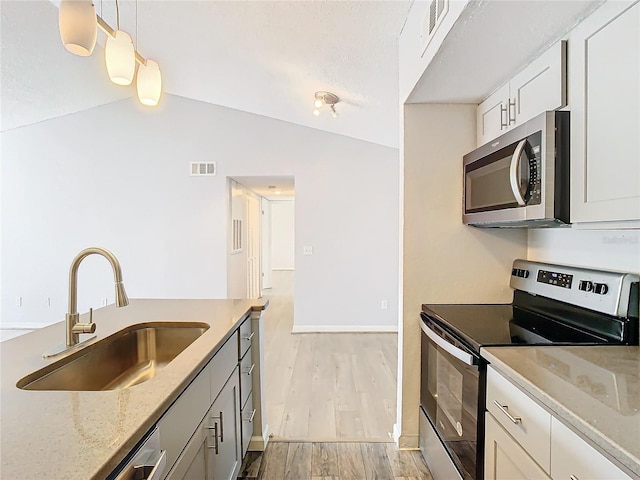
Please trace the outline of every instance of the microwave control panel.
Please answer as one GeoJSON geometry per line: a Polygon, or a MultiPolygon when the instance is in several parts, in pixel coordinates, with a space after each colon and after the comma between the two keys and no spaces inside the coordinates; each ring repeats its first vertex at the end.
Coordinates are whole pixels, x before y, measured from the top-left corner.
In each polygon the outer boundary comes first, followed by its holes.
{"type": "Polygon", "coordinates": [[[528,205],[539,205],[541,202],[541,185],[542,181],[541,164],[541,132],[537,132],[529,137],[528,140],[531,147],[529,151],[530,156],[529,161],[529,199],[527,202],[528,205]]]}

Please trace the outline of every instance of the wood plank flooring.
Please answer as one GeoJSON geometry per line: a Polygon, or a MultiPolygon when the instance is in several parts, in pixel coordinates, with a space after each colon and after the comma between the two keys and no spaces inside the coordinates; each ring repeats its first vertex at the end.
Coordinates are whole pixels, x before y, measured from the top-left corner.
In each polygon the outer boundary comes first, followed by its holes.
{"type": "Polygon", "coordinates": [[[296,443],[271,441],[268,445],[261,460],[257,476],[257,480],[384,480],[431,480],[432,478],[418,451],[398,451],[393,443],[296,443]]]}
{"type": "Polygon", "coordinates": [[[292,334],[294,271],[273,271],[273,289],[265,292],[271,303],[265,314],[265,384],[267,423],[273,439],[303,442],[351,441],[356,442],[392,442],[391,434],[396,415],[397,333],[344,333],[292,334]]]}

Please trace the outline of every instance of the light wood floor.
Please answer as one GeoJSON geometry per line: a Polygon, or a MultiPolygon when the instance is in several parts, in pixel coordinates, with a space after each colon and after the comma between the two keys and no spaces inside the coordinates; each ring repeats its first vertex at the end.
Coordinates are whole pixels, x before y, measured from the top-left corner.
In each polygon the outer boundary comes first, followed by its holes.
{"type": "Polygon", "coordinates": [[[432,479],[418,451],[397,451],[394,444],[374,443],[296,443],[270,442],[260,463],[257,480],[363,480],[367,479],[392,480],[432,479]]]}
{"type": "Polygon", "coordinates": [[[344,333],[292,334],[294,271],[273,271],[273,289],[264,291],[271,302],[265,316],[265,379],[267,422],[272,439],[302,442],[392,442],[392,428],[396,418],[397,333],[344,333]]]}

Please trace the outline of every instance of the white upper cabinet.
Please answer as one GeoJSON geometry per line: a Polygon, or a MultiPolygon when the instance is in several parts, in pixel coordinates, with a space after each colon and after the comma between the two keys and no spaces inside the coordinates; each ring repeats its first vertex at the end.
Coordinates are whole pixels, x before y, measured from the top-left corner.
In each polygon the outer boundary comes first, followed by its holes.
{"type": "Polygon", "coordinates": [[[521,124],[545,111],[557,110],[565,106],[567,102],[566,87],[566,41],[560,41],[547,50],[480,104],[477,109],[477,142],[478,146],[485,144],[511,128],[521,124]]]}
{"type": "Polygon", "coordinates": [[[604,4],[570,33],[569,70],[571,81],[569,96],[571,112],[571,223],[584,223],[597,222],[595,228],[640,228],[640,3],[627,1],[611,1],[604,4]]]}

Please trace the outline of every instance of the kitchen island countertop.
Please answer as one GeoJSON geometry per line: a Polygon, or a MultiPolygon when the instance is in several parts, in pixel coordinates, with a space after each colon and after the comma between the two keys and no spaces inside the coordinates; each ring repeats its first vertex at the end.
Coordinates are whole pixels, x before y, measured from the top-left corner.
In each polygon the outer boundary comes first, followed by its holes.
{"type": "Polygon", "coordinates": [[[556,417],[622,467],[640,478],[640,346],[555,346],[533,347],[518,346],[514,347],[495,347],[481,350],[481,354],[493,367],[540,403],[556,417]]]}
{"type": "MultiPolygon", "coordinates": [[[[31,391],[18,389],[15,384],[23,377],[60,359],[64,355],[44,360],[41,354],[65,340],[65,323],[61,322],[4,342],[0,344],[1,373],[0,384],[0,447],[2,463],[0,470],[3,479],[102,479],[111,473],[213,356],[231,334],[252,311],[265,309],[269,302],[265,300],[198,300],[132,299],[126,308],[105,307],[93,312],[98,341],[130,325],[148,322],[204,322],[210,328],[152,378],[145,382],[125,389],[102,391],[31,391]]],[[[88,321],[88,315],[82,315],[80,321],[88,321]]]]}

